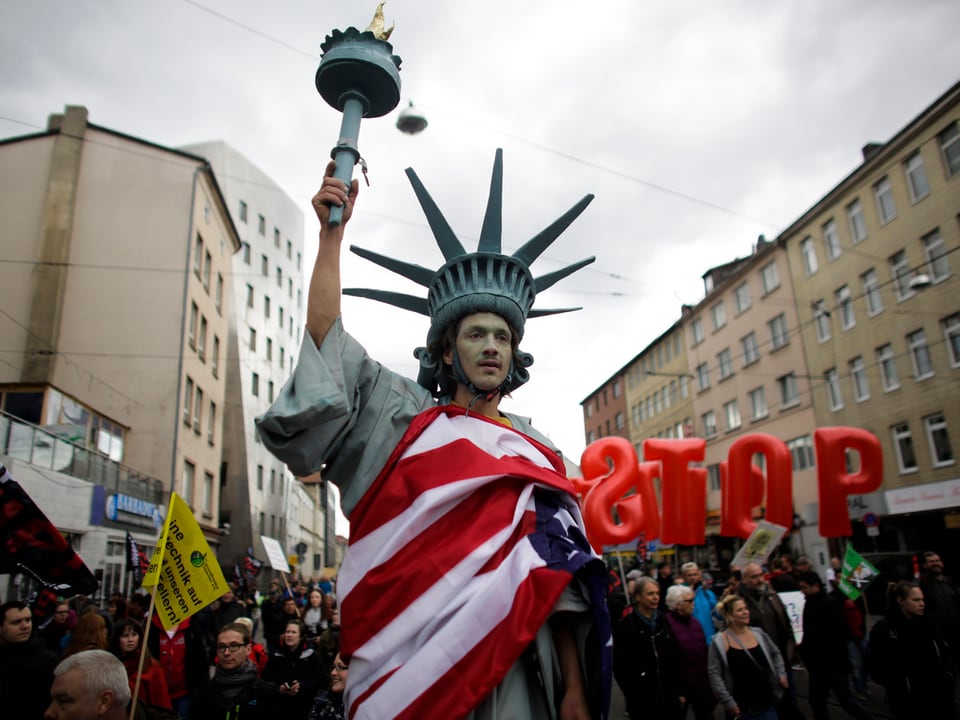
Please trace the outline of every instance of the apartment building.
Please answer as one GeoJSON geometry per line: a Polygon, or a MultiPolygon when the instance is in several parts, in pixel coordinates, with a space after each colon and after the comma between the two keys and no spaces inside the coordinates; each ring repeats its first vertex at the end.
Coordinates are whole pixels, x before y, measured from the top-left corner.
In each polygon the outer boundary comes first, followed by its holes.
{"type": "Polygon", "coordinates": [[[126,528],[135,528],[143,545],[156,540],[146,503],[165,511],[165,500],[153,491],[158,481],[163,492],[176,491],[189,502],[210,542],[219,543],[218,523],[226,389],[225,364],[233,274],[230,260],[241,244],[215,176],[203,158],[89,123],[86,108],[71,106],[50,117],[46,131],[0,141],[0,210],[6,223],[0,277],[5,292],[0,324],[4,340],[0,379],[5,428],[31,437],[44,448],[63,446],[64,455],[48,464],[43,452],[25,455],[7,442],[3,447],[15,475],[29,491],[51,499],[43,508],[76,541],[90,567],[101,567],[113,556],[126,528]],[[90,466],[109,470],[91,473],[90,466]]]}
{"type": "Polygon", "coordinates": [[[626,424],[627,410],[626,396],[624,390],[624,378],[621,371],[610,378],[600,387],[581,402],[585,428],[585,440],[587,445],[600,438],[613,435],[625,438],[629,437],[626,424]]]}
{"type": "Polygon", "coordinates": [[[955,459],[960,427],[960,287],[956,273],[960,262],[960,83],[950,89],[886,143],[864,146],[862,163],[779,236],[786,247],[797,298],[800,336],[810,371],[822,379],[813,386],[817,425],[846,425],[868,429],[880,439],[884,454],[884,480],[881,490],[850,502],[854,518],[870,512],[879,517],[879,535],[867,537],[863,523],[853,524],[860,546],[892,551],[943,547],[946,530],[956,545],[960,523],[960,477],[955,459]]]}

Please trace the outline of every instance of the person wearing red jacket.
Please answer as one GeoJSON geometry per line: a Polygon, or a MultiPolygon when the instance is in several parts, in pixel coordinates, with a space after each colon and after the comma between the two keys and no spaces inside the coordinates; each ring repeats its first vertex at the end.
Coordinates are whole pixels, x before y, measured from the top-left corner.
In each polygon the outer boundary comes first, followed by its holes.
{"type": "Polygon", "coordinates": [[[173,709],[165,675],[159,663],[148,653],[142,654],[143,626],[137,621],[130,618],[119,620],[114,628],[109,648],[110,652],[122,661],[127,671],[131,693],[137,692],[136,697],[146,705],[169,709],[173,709]],[[139,688],[137,688],[137,677],[139,673],[140,679],[139,688]]]}
{"type": "Polygon", "coordinates": [[[191,625],[191,618],[188,618],[168,631],[164,629],[158,615],[154,613],[151,620],[152,626],[148,641],[149,651],[158,661],[164,673],[173,708],[180,716],[182,720],[190,720],[193,695],[208,684],[209,668],[203,638],[199,637],[191,625]]]}

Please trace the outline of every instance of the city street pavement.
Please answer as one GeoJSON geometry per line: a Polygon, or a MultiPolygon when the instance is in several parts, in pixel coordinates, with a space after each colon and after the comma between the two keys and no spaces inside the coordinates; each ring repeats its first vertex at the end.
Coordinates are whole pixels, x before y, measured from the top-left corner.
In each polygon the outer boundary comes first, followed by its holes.
{"type": "MultiPolygon", "coordinates": [[[[861,701],[877,720],[886,720],[892,717],[884,701],[884,692],[883,688],[871,682],[869,686],[869,694],[866,701],[861,701]]],[[[805,671],[794,669],[799,708],[807,720],[813,720],[813,714],[808,701],[807,678],[805,671]]],[[[614,680],[609,718],[613,720],[622,720],[627,717],[622,693],[614,680]]],[[[843,710],[836,702],[835,698],[831,694],[828,709],[832,720],[849,720],[853,717],[843,710]]],[[[714,714],[715,720],[725,720],[726,716],[721,707],[718,706],[714,714]]],[[[955,688],[955,704],[960,704],[958,694],[959,688],[955,688]]],[[[686,720],[692,720],[692,713],[688,712],[686,720]]]]}

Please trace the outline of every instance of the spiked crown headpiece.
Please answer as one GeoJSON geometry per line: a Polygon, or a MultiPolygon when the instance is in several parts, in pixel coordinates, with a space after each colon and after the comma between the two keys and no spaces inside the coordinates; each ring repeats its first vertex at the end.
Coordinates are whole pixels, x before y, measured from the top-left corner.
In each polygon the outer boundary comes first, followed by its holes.
{"type": "MultiPolygon", "coordinates": [[[[430,317],[431,323],[427,338],[427,347],[417,348],[414,353],[420,362],[419,383],[436,394],[441,386],[442,359],[432,355],[427,348],[441,340],[447,326],[472,313],[489,312],[502,316],[522,338],[526,319],[572,311],[581,308],[533,309],[535,295],[595,260],[591,257],[534,279],[529,267],[582,212],[593,199],[594,195],[587,195],[560,217],[511,255],[502,255],[502,149],[496,151],[488,201],[477,251],[468,254],[414,171],[408,168],[406,172],[446,262],[436,271],[414,264],[394,259],[354,246],[349,247],[352,252],[427,288],[427,298],[388,291],[358,288],[344,288],[342,294],[373,299],[430,317]]],[[[519,353],[523,367],[514,367],[504,394],[518,387],[530,378],[526,370],[534,360],[529,354],[519,353]]]]}

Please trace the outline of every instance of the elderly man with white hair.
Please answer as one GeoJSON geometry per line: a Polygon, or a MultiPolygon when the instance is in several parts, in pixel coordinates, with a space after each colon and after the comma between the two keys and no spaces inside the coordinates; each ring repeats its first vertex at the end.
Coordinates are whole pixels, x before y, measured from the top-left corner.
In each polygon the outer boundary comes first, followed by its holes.
{"type": "Polygon", "coordinates": [[[55,678],[51,690],[51,703],[44,716],[45,720],[125,720],[131,696],[126,669],[120,660],[110,653],[102,650],[88,650],[73,655],[62,661],[54,671],[55,678]]]}

